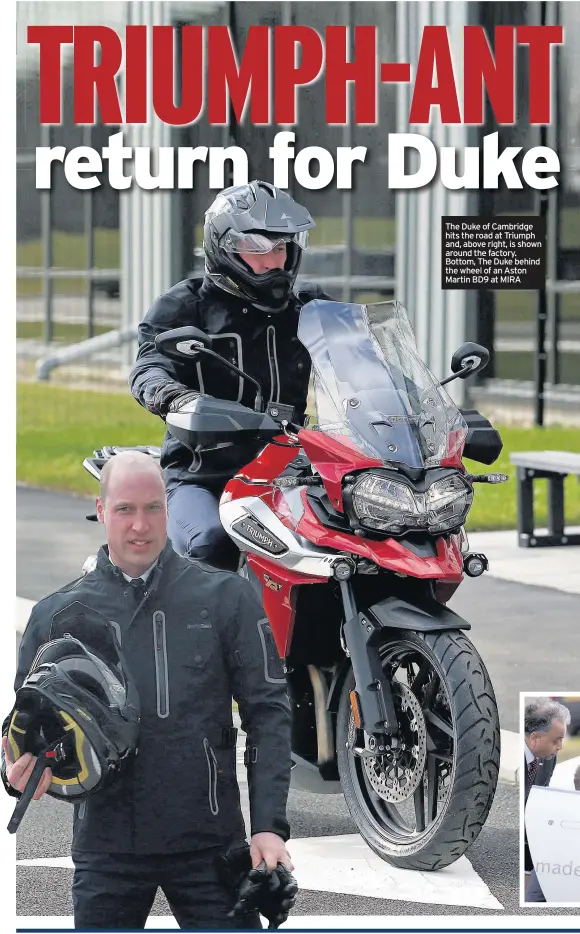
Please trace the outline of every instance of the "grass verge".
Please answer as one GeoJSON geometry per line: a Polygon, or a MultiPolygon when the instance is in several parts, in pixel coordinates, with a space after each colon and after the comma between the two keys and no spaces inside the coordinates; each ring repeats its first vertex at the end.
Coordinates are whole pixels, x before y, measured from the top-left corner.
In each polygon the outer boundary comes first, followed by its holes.
{"type": "Polygon", "coordinates": [[[146,412],[129,394],[86,391],[35,383],[20,383],[17,388],[17,480],[26,484],[78,493],[96,494],[97,484],[82,467],[83,458],[91,455],[94,449],[109,444],[124,445],[161,444],[164,429],[160,419],[146,412]]]}
{"type": "MultiPolygon", "coordinates": [[[[96,448],[108,444],[128,445],[145,444],[161,445],[164,429],[160,420],[143,410],[129,394],[85,391],[36,383],[19,383],[17,397],[17,477],[20,482],[36,486],[90,494],[96,493],[96,484],[82,467],[82,460],[96,448]]],[[[491,470],[509,474],[511,481],[498,485],[477,484],[467,526],[470,531],[514,528],[516,524],[516,500],[515,469],[509,462],[509,454],[516,451],[550,449],[580,452],[580,433],[577,428],[555,427],[532,429],[498,426],[504,442],[503,454],[490,469],[471,461],[466,462],[467,469],[475,473],[482,473],[491,470]]],[[[571,475],[566,482],[566,517],[569,524],[580,524],[580,483],[571,475]]],[[[536,513],[538,524],[545,522],[547,511],[547,481],[536,481],[536,513]]]]}

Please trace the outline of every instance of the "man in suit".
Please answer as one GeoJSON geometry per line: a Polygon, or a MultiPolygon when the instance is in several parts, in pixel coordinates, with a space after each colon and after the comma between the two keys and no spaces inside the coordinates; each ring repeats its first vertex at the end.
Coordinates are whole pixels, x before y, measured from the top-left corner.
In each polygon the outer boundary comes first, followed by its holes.
{"type": "MultiPolygon", "coordinates": [[[[563,705],[546,697],[537,697],[526,705],[524,715],[524,761],[523,765],[524,787],[524,800],[526,804],[532,785],[549,786],[557,761],[557,754],[561,750],[571,718],[569,710],[563,705]]],[[[545,901],[536,875],[526,835],[524,853],[526,881],[525,892],[525,901],[545,901]]]]}

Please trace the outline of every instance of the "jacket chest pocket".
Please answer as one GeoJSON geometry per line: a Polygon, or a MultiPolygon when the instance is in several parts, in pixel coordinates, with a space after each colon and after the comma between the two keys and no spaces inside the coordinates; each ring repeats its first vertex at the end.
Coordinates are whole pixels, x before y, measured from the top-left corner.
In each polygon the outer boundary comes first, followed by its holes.
{"type": "Polygon", "coordinates": [[[155,671],[155,699],[157,716],[162,719],[172,716],[195,715],[195,695],[206,697],[216,676],[216,666],[219,656],[219,637],[213,626],[208,609],[201,607],[190,607],[187,613],[174,617],[175,622],[166,619],[165,611],[155,610],[152,615],[152,630],[155,671]]]}
{"type": "Polygon", "coordinates": [[[219,638],[214,626],[208,609],[204,607],[191,607],[187,614],[180,617],[180,638],[181,664],[186,668],[201,672],[212,667],[217,652],[219,648],[219,638]]]}

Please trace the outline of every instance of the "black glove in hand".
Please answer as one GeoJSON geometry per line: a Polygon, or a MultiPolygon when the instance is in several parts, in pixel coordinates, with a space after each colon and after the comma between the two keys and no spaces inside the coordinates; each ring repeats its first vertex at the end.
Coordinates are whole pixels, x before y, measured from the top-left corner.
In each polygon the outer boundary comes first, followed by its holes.
{"type": "Polygon", "coordinates": [[[298,888],[296,881],[292,874],[286,867],[279,863],[276,870],[268,871],[264,861],[259,867],[250,870],[245,876],[238,889],[238,900],[229,916],[242,918],[256,910],[269,921],[269,929],[274,929],[287,920],[290,911],[295,904],[298,888]]]}
{"type": "Polygon", "coordinates": [[[249,914],[259,909],[259,896],[263,886],[268,882],[269,873],[266,867],[266,863],[262,862],[259,867],[251,869],[243,875],[237,887],[237,900],[233,908],[228,917],[232,917],[244,918],[249,914]]]}
{"type": "Polygon", "coordinates": [[[289,913],[295,904],[298,891],[298,885],[292,873],[283,864],[278,863],[276,870],[270,872],[267,883],[263,885],[258,895],[257,907],[259,912],[269,921],[269,929],[276,929],[287,920],[289,913]]]}
{"type": "Polygon", "coordinates": [[[199,391],[189,390],[177,396],[169,405],[168,412],[178,412],[180,409],[193,400],[198,398],[202,395],[199,391]]]}
{"type": "Polygon", "coordinates": [[[178,411],[181,406],[195,398],[199,397],[200,393],[191,389],[180,383],[175,381],[162,385],[156,392],[153,399],[153,407],[162,417],[166,416],[170,412],[178,411]]]}

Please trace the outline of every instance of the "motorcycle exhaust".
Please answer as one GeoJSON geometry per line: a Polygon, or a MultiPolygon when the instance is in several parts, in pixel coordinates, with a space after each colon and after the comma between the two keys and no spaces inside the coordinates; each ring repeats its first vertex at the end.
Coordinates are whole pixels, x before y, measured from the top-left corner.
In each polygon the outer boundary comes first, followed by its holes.
{"type": "Polygon", "coordinates": [[[316,666],[308,664],[307,668],[313,690],[315,716],[317,739],[317,765],[320,766],[334,759],[334,747],[333,728],[330,713],[327,708],[328,694],[328,686],[325,677],[316,666]]]}

